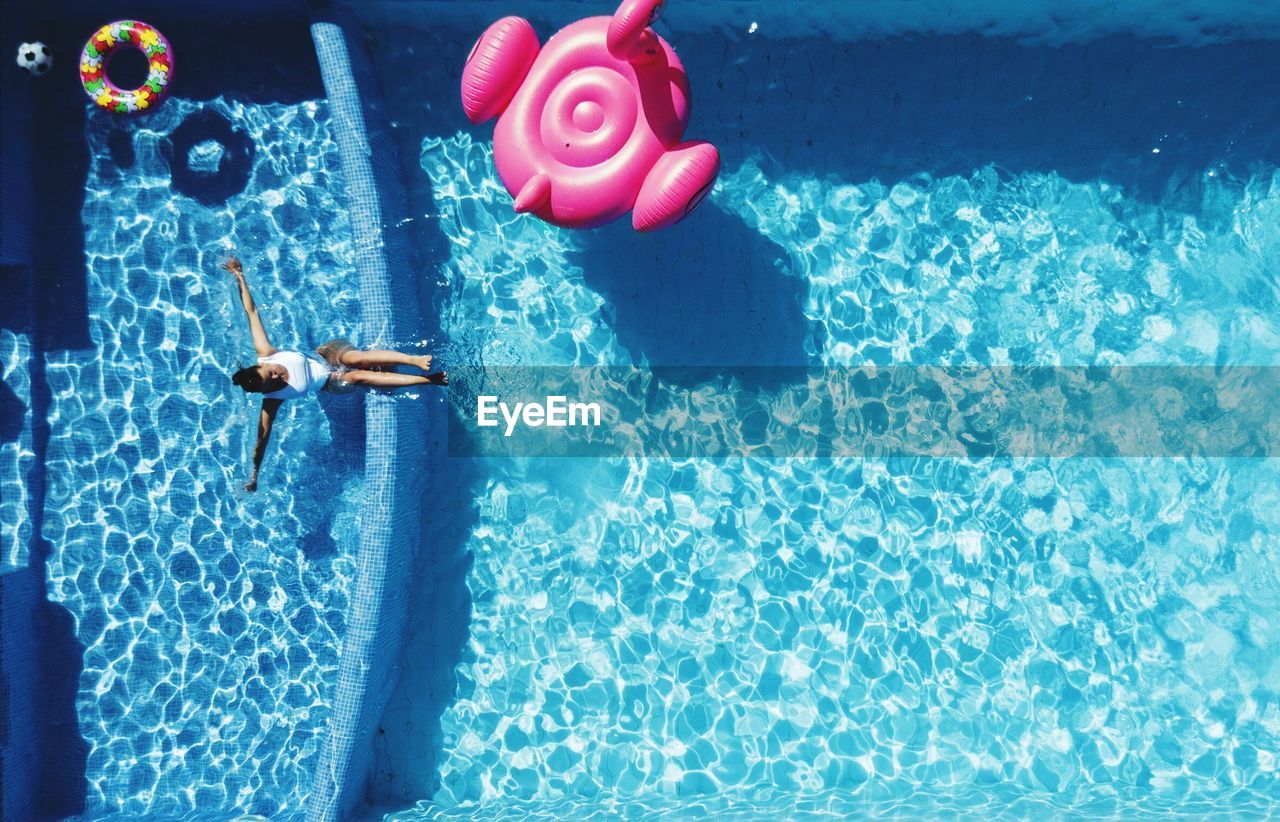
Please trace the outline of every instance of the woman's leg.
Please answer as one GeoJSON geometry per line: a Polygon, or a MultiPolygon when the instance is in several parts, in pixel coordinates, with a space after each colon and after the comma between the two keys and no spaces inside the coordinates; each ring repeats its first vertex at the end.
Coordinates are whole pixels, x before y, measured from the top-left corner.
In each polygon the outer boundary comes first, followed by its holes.
{"type": "Polygon", "coordinates": [[[349,384],[380,388],[393,388],[427,384],[438,385],[447,385],[447,374],[442,371],[424,376],[356,369],[347,371],[338,378],[349,384]]]}
{"type": "Polygon", "coordinates": [[[416,367],[425,371],[429,370],[432,359],[431,355],[411,355],[389,350],[372,350],[366,351],[351,349],[342,353],[340,357],[341,364],[354,369],[364,369],[376,367],[400,365],[407,365],[416,367]]]}

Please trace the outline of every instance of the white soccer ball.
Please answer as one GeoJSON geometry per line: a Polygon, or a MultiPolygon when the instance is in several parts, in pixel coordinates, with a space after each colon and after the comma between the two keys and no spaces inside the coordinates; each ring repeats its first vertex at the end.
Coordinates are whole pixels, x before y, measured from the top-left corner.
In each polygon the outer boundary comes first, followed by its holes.
{"type": "Polygon", "coordinates": [[[53,64],[53,55],[51,51],[44,43],[38,41],[29,43],[23,43],[18,47],[17,58],[17,65],[34,76],[41,76],[47,73],[53,64]]]}

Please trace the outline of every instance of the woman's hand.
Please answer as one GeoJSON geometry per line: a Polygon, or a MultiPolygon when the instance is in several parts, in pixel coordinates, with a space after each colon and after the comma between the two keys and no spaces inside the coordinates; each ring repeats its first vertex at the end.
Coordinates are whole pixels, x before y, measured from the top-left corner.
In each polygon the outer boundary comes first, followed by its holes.
{"type": "Polygon", "coordinates": [[[233,256],[222,264],[222,268],[234,275],[237,281],[237,287],[242,304],[249,322],[254,343],[254,347],[258,357],[265,357],[275,353],[276,349],[270,342],[257,310],[239,259],[233,256]]]}

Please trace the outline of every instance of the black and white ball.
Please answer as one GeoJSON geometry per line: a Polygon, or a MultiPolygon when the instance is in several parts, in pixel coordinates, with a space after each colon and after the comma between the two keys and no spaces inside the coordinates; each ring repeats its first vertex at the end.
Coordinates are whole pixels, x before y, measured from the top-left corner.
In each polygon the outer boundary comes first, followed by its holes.
{"type": "Polygon", "coordinates": [[[47,73],[53,64],[53,56],[51,51],[44,43],[38,41],[29,43],[23,43],[19,46],[17,54],[17,64],[33,76],[41,76],[47,73]]]}

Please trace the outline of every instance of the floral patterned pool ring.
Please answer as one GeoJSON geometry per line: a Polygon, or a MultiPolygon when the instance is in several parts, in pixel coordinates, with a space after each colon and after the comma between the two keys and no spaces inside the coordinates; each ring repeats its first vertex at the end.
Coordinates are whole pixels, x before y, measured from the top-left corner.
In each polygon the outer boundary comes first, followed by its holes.
{"type": "Polygon", "coordinates": [[[167,93],[173,72],[173,55],[169,41],[156,29],[147,23],[131,20],[120,20],[102,26],[87,42],[81,55],[80,72],[83,87],[91,99],[102,109],[118,114],[126,114],[144,111],[160,102],[167,93]],[[120,89],[105,75],[111,57],[120,47],[130,47],[142,52],[148,60],[148,76],[143,85],[131,90],[120,89]]]}

